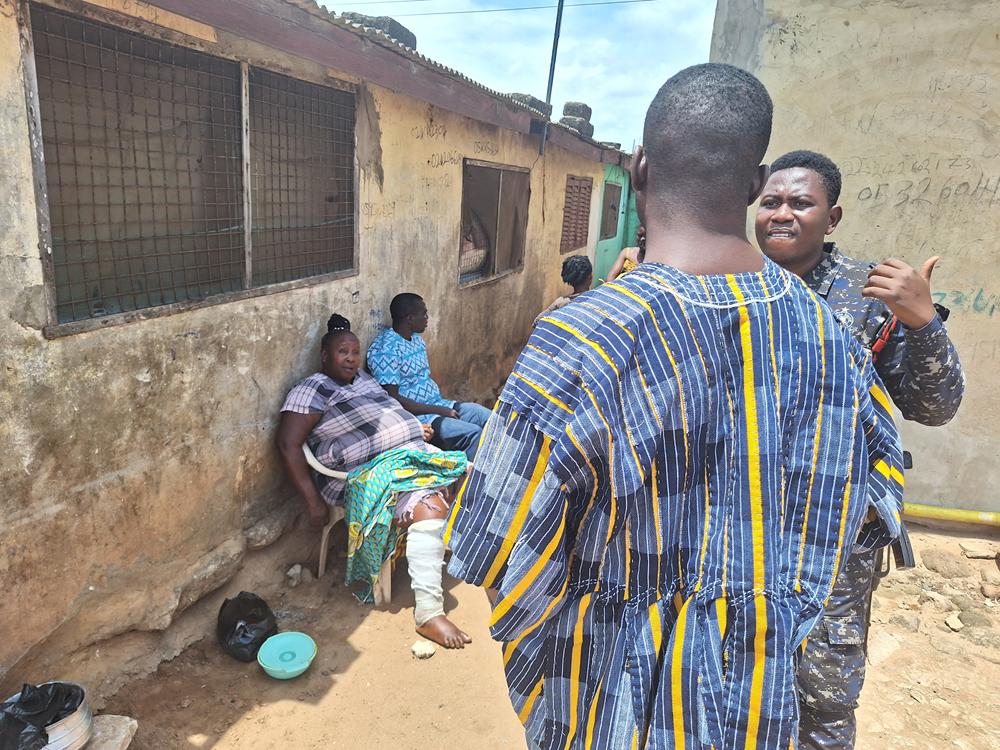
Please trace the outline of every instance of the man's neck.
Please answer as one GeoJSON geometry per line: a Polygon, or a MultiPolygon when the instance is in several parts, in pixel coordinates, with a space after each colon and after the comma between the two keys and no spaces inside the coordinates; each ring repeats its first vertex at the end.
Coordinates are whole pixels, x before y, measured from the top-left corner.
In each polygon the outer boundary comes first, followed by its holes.
{"type": "Polygon", "coordinates": [[[395,324],[392,329],[401,337],[408,341],[412,340],[413,331],[408,327],[410,326],[400,325],[397,327],[395,324]]]}
{"type": "Polygon", "coordinates": [[[746,240],[746,207],[731,205],[731,197],[721,198],[709,211],[700,205],[692,209],[683,198],[663,196],[655,204],[647,203],[645,261],[661,263],[691,275],[714,275],[753,272],[759,272],[765,266],[761,254],[746,240]]]}
{"type": "Polygon", "coordinates": [[[675,228],[668,227],[647,229],[647,245],[644,261],[664,264],[691,275],[710,275],[758,272],[763,268],[763,258],[741,234],[692,228],[688,225],[675,228]]]}

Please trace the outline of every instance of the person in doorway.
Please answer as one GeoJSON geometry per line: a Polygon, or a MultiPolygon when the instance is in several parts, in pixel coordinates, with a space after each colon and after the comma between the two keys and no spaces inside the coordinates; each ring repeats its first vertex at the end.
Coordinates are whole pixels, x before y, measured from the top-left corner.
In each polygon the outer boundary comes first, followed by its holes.
{"type": "MultiPolygon", "coordinates": [[[[360,344],[345,317],[333,316],[321,344],[322,370],[297,383],[288,393],[282,409],[276,442],[288,475],[307,503],[310,527],[321,528],[329,521],[328,506],[343,503],[345,481],[311,471],[301,448],[306,442],[317,459],[330,469],[347,472],[362,466],[386,452],[396,449],[426,451],[432,428],[420,424],[393,399],[369,375],[359,370],[361,358],[360,344]]],[[[447,648],[463,648],[471,639],[444,616],[442,573],[445,547],[439,536],[455,489],[449,481],[448,485],[399,493],[393,519],[398,527],[407,532],[407,561],[416,602],[414,614],[417,633],[447,648]]]]}
{"type": "Polygon", "coordinates": [[[884,395],[861,346],[838,328],[832,312],[789,273],[760,255],[746,239],[745,214],[767,183],[768,168],[760,163],[768,145],[773,104],[757,78],[731,65],[711,63],[684,69],[661,86],[646,115],[643,146],[635,149],[631,178],[648,242],[642,272],[629,273],[541,320],[515,366],[483,436],[480,458],[451,510],[443,538],[452,548],[451,574],[492,591],[491,634],[501,642],[510,696],[532,748],[568,750],[633,748],[705,750],[789,750],[797,733],[796,664],[804,638],[820,619],[841,559],[853,545],[876,546],[897,534],[901,497],[901,450],[884,395]]]}
{"type": "Polygon", "coordinates": [[[638,267],[643,261],[645,254],[645,227],[639,226],[636,235],[637,246],[624,248],[619,255],[609,272],[606,281],[609,283],[616,280],[621,274],[626,273],[638,267]]]}
{"type": "Polygon", "coordinates": [[[380,333],[368,350],[367,359],[369,368],[378,383],[409,412],[422,423],[433,427],[434,434],[430,442],[443,450],[460,450],[465,452],[471,462],[475,458],[482,430],[489,418],[491,412],[481,405],[473,403],[459,403],[443,398],[440,389],[431,376],[425,345],[421,335],[426,329],[429,318],[425,302],[419,295],[404,292],[393,298],[390,305],[392,327],[380,333]]]}
{"type": "Polygon", "coordinates": [[[591,288],[593,281],[593,267],[589,259],[585,256],[575,255],[565,259],[562,266],[561,277],[564,282],[572,288],[573,292],[569,295],[559,297],[547,308],[535,318],[533,325],[537,325],[540,320],[550,313],[567,305],[579,296],[591,288]]]}
{"type": "MultiPolygon", "coordinates": [[[[838,204],[842,175],[829,157],[810,151],[793,151],[775,160],[755,217],[757,243],[767,257],[802,278],[806,285],[831,306],[839,323],[867,349],[890,398],[906,419],[933,426],[948,423],[958,410],[964,392],[964,376],[958,355],[943,325],[948,311],[932,304],[929,281],[938,256],[928,259],[918,272],[904,262],[892,258],[876,265],[844,256],[833,242],[824,241],[838,227],[844,211],[838,204]]],[[[801,717],[798,747],[804,750],[849,750],[854,747],[856,733],[855,712],[865,675],[865,648],[876,552],[863,549],[850,555],[838,578],[822,621],[809,636],[798,679],[801,717]]]]}

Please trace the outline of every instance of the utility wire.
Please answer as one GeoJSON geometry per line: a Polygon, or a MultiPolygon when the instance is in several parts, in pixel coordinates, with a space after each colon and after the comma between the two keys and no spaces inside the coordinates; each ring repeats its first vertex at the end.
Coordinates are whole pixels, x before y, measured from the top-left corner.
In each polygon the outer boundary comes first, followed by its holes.
{"type": "MultiPolygon", "coordinates": [[[[543,6],[534,6],[472,10],[400,14],[393,14],[393,18],[446,15],[471,14],[520,11],[544,9],[556,9],[557,5],[547,5],[543,6]]],[[[599,6],[649,2],[654,2],[658,0],[604,0],[597,2],[589,2],[568,4],[564,7],[576,7],[599,6]]]]}

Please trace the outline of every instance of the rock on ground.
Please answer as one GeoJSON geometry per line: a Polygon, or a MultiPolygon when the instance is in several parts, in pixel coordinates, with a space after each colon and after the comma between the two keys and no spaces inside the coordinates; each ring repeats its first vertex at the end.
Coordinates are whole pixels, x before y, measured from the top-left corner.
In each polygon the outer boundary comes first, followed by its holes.
{"type": "Polygon", "coordinates": [[[952,553],[938,549],[927,549],[920,553],[921,561],[926,568],[937,573],[943,577],[951,579],[969,577],[972,572],[969,566],[962,560],[952,553]]]}
{"type": "Polygon", "coordinates": [[[958,617],[964,625],[971,626],[989,628],[993,628],[993,622],[989,616],[979,611],[972,610],[970,611],[963,611],[958,617]]]}
{"type": "Polygon", "coordinates": [[[966,558],[973,559],[995,559],[996,553],[992,546],[987,542],[971,540],[973,541],[964,541],[959,544],[966,558]]]}
{"type": "Polygon", "coordinates": [[[286,573],[286,581],[289,588],[296,588],[302,581],[302,567],[300,564],[296,564],[291,566],[286,573]]]}
{"type": "Polygon", "coordinates": [[[427,659],[433,656],[436,651],[434,644],[427,641],[417,641],[412,647],[411,652],[419,659],[427,659]]]}
{"type": "Polygon", "coordinates": [[[901,628],[907,631],[915,633],[919,631],[921,620],[920,616],[915,612],[903,610],[894,614],[888,619],[890,624],[901,628]]]}
{"type": "Polygon", "coordinates": [[[951,614],[945,619],[945,623],[951,630],[956,632],[961,630],[965,625],[958,614],[951,614]]]}
{"type": "Polygon", "coordinates": [[[86,746],[88,750],[125,750],[130,744],[138,728],[138,722],[130,717],[113,715],[101,715],[93,718],[92,733],[91,738],[86,746]]]}
{"type": "Polygon", "coordinates": [[[896,651],[900,648],[900,643],[889,633],[882,631],[873,637],[870,642],[868,648],[868,659],[872,665],[877,665],[883,662],[896,651]]]}
{"type": "Polygon", "coordinates": [[[1000,586],[985,582],[981,584],[981,591],[984,597],[995,600],[1000,598],[1000,586]]]}

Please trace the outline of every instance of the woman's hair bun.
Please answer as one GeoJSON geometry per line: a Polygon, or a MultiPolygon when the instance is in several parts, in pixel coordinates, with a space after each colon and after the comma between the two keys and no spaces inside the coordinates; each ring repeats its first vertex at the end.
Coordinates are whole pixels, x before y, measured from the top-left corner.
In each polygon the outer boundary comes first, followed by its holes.
{"type": "Polygon", "coordinates": [[[348,319],[338,314],[334,314],[330,316],[327,325],[328,332],[339,331],[351,331],[351,324],[348,319]]]}

